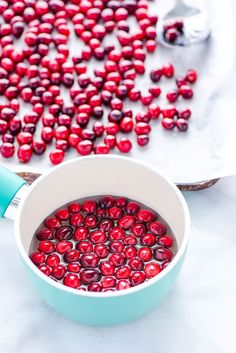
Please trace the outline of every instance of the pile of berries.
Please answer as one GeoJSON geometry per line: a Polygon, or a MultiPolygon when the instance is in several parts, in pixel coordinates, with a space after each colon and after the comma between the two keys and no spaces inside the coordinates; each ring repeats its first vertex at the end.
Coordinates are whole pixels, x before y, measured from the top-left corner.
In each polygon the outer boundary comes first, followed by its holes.
{"type": "MultiPolygon", "coordinates": [[[[156,84],[162,77],[175,78],[174,66],[168,63],[159,69],[148,68],[151,80],[148,93],[143,93],[136,81],[136,77],[144,75],[146,70],[145,61],[147,55],[154,55],[156,48],[156,25],[159,17],[149,11],[149,4],[147,0],[11,0],[0,0],[0,93],[2,97],[0,105],[0,133],[1,137],[0,154],[6,158],[12,158],[16,153],[20,162],[25,163],[29,162],[33,155],[41,155],[50,147],[49,157],[53,164],[61,163],[66,153],[73,149],[83,156],[91,153],[106,154],[115,149],[122,153],[128,153],[132,148],[132,139],[126,136],[133,132],[139,146],[148,145],[152,121],[162,117],[162,124],[165,129],[171,129],[175,127],[181,131],[187,131],[191,111],[187,108],[178,112],[175,107],[161,107],[157,100],[161,93],[161,88],[156,84]],[[81,50],[74,56],[70,48],[73,40],[84,44],[81,50]],[[146,111],[139,110],[136,114],[129,106],[130,101],[147,107],[146,111]],[[132,29],[129,23],[129,17],[136,19],[136,26],[132,29]],[[88,65],[93,65],[93,73],[88,74],[88,65]],[[103,62],[103,66],[94,64],[94,60],[103,62]],[[107,40],[112,33],[113,39],[107,40]]],[[[177,89],[167,93],[167,101],[172,104],[180,97],[184,99],[192,98],[193,92],[190,86],[197,78],[196,70],[189,70],[184,78],[177,79],[177,89]]]]}
{"type": "Polygon", "coordinates": [[[170,262],[176,251],[176,242],[166,223],[153,211],[136,202],[122,197],[104,196],[97,199],[87,199],[75,202],[61,208],[46,219],[35,235],[32,242],[32,251],[30,255],[31,260],[44,274],[65,285],[80,290],[100,292],[120,290],[129,288],[142,283],[159,274],[170,262]]]}

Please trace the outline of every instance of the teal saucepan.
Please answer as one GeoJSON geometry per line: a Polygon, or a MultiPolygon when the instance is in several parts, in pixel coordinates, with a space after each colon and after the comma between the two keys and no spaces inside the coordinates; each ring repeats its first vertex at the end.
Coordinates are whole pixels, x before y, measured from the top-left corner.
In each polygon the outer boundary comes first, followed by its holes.
{"type": "Polygon", "coordinates": [[[36,180],[31,186],[27,186],[23,180],[5,169],[0,168],[0,217],[15,218],[15,232],[17,245],[26,270],[33,283],[44,300],[58,312],[72,319],[86,324],[99,325],[106,325],[122,323],[135,319],[149,312],[157,306],[172,286],[181,268],[187,248],[190,228],[190,220],[188,208],[182,194],[175,185],[154,169],[148,166],[127,157],[111,156],[93,156],[79,158],[68,162],[54,168],[36,180]],[[39,270],[31,261],[28,255],[31,241],[36,230],[43,220],[56,209],[69,202],[83,197],[105,194],[124,196],[138,201],[158,212],[168,223],[175,235],[178,246],[178,251],[170,265],[163,270],[159,275],[140,285],[122,291],[98,293],[81,291],[67,287],[50,279],[39,270]]]}

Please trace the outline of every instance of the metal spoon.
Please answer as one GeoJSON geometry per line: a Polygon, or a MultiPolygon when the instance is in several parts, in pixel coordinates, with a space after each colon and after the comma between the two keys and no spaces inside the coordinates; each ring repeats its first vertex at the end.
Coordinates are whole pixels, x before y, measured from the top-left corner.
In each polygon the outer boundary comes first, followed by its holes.
{"type": "Polygon", "coordinates": [[[164,46],[171,48],[175,46],[185,46],[197,43],[202,41],[208,38],[211,32],[209,24],[209,20],[205,11],[199,9],[194,7],[191,7],[185,4],[184,0],[176,0],[174,8],[165,15],[158,23],[158,41],[164,46]],[[184,23],[184,30],[182,35],[178,37],[176,41],[172,43],[167,42],[164,37],[163,26],[166,20],[176,19],[181,18],[184,23]]]}

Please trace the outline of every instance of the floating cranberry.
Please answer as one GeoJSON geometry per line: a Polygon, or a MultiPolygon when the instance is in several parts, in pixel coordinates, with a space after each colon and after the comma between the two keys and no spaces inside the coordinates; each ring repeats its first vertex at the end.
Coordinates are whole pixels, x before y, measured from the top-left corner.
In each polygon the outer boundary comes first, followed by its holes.
{"type": "Polygon", "coordinates": [[[72,214],[69,221],[70,225],[75,226],[73,227],[77,227],[80,226],[83,222],[83,215],[79,213],[75,213],[73,214],[72,214]]]}
{"type": "Polygon", "coordinates": [[[64,278],[66,272],[66,268],[63,265],[59,264],[57,265],[56,266],[52,268],[52,272],[51,273],[54,278],[58,280],[62,280],[60,279],[64,278]]]}
{"type": "Polygon", "coordinates": [[[55,247],[52,241],[48,240],[42,240],[44,241],[40,241],[38,248],[38,250],[46,254],[52,253],[54,251],[55,247]]]}
{"type": "Polygon", "coordinates": [[[68,240],[72,238],[73,230],[73,228],[67,225],[63,226],[62,226],[57,229],[55,233],[55,238],[59,240],[68,240]]]}
{"type": "Polygon", "coordinates": [[[124,254],[127,259],[131,259],[137,256],[137,250],[136,248],[132,246],[129,246],[125,248],[124,253],[124,254]]]}
{"type": "Polygon", "coordinates": [[[153,255],[156,260],[160,261],[171,260],[171,259],[173,255],[171,250],[167,248],[158,247],[153,250],[153,255]]]}
{"type": "Polygon", "coordinates": [[[125,233],[123,229],[117,227],[113,228],[112,230],[110,230],[109,234],[109,238],[113,240],[120,240],[124,237],[125,233]]]}
{"type": "Polygon", "coordinates": [[[95,228],[98,222],[97,217],[93,215],[87,215],[84,220],[84,226],[86,227],[93,228],[91,229],[95,228]]]}
{"type": "Polygon", "coordinates": [[[85,269],[80,272],[80,278],[82,282],[82,283],[87,284],[94,283],[92,282],[97,282],[99,281],[101,277],[101,273],[96,269],[85,269]]]}
{"type": "Polygon", "coordinates": [[[135,272],[131,275],[130,280],[131,285],[134,286],[138,285],[144,282],[146,278],[145,274],[142,272],[138,271],[136,272],[135,272]]]}
{"type": "Polygon", "coordinates": [[[129,267],[134,271],[141,271],[143,269],[144,265],[142,261],[138,258],[134,257],[135,258],[131,258],[128,263],[129,267]]]}
{"type": "Polygon", "coordinates": [[[106,242],[107,238],[106,234],[102,231],[101,230],[97,230],[92,232],[91,232],[89,236],[90,241],[94,244],[98,244],[106,242]]]}
{"type": "Polygon", "coordinates": [[[30,257],[32,261],[35,265],[39,265],[45,262],[46,257],[44,253],[39,251],[37,252],[32,253],[30,257]]]}
{"type": "Polygon", "coordinates": [[[83,253],[88,253],[92,252],[93,248],[93,246],[89,241],[83,240],[79,242],[76,247],[79,252],[85,254],[83,253]]]}
{"type": "Polygon", "coordinates": [[[53,237],[53,231],[51,229],[43,228],[42,229],[41,228],[37,234],[37,239],[40,240],[51,240],[53,237]]]}
{"type": "Polygon", "coordinates": [[[53,267],[59,264],[60,263],[60,259],[58,255],[56,254],[51,254],[47,257],[46,262],[46,263],[49,267],[53,267]]]}
{"type": "Polygon", "coordinates": [[[101,284],[97,283],[91,283],[88,287],[88,291],[96,292],[100,292],[102,288],[101,284]]]}
{"type": "Polygon", "coordinates": [[[152,252],[150,248],[146,247],[143,247],[139,249],[138,252],[138,256],[142,261],[146,262],[151,260],[152,256],[152,252]]]}
{"type": "Polygon", "coordinates": [[[71,262],[78,261],[79,257],[80,257],[80,253],[76,250],[72,249],[68,250],[67,250],[64,255],[64,258],[65,262],[69,262],[67,263],[71,262]]]}
{"type": "Polygon", "coordinates": [[[166,247],[171,247],[173,244],[173,240],[170,236],[166,235],[162,235],[164,236],[160,236],[157,241],[158,244],[166,247]]]}
{"type": "Polygon", "coordinates": [[[112,263],[115,267],[119,267],[125,264],[126,260],[124,256],[120,253],[113,253],[109,258],[110,263],[112,263]]]}
{"type": "Polygon", "coordinates": [[[79,287],[80,283],[80,281],[78,275],[70,273],[69,273],[67,274],[66,274],[63,280],[63,284],[69,287],[77,289],[79,287]]]}
{"type": "Polygon", "coordinates": [[[71,249],[72,249],[73,245],[73,243],[69,241],[59,241],[56,246],[56,249],[57,253],[62,254],[63,254],[67,251],[71,249]]]}
{"type": "Polygon", "coordinates": [[[95,245],[94,248],[94,253],[101,258],[106,258],[108,256],[109,252],[107,247],[105,246],[107,245],[101,244],[97,244],[99,245],[95,245]]]}
{"type": "Polygon", "coordinates": [[[87,268],[87,267],[92,268],[98,267],[97,266],[99,262],[99,257],[94,254],[84,254],[86,255],[82,255],[80,259],[80,264],[81,262],[82,267],[87,268]]]}
{"type": "Polygon", "coordinates": [[[42,264],[38,266],[39,270],[45,274],[46,276],[50,276],[51,272],[51,270],[49,266],[42,264]]]}
{"type": "Polygon", "coordinates": [[[116,283],[116,279],[113,277],[106,276],[108,277],[103,278],[101,282],[102,287],[104,288],[108,288],[115,287],[116,283]]]}
{"type": "Polygon", "coordinates": [[[160,265],[154,262],[149,262],[151,263],[145,264],[144,271],[144,272],[146,276],[146,278],[151,278],[155,276],[161,272],[161,269],[160,265]]]}
{"type": "Polygon", "coordinates": [[[148,228],[150,231],[151,232],[155,234],[156,235],[163,235],[167,232],[167,228],[165,224],[161,222],[157,221],[155,221],[150,223],[149,222],[148,228]]]}
{"type": "Polygon", "coordinates": [[[118,269],[117,270],[115,274],[115,275],[117,279],[128,279],[130,277],[131,273],[131,271],[129,267],[127,266],[123,266],[118,269]]]}
{"type": "Polygon", "coordinates": [[[108,232],[112,229],[113,225],[114,225],[112,220],[108,219],[102,219],[99,223],[99,229],[100,229],[104,232],[108,232]]]}
{"type": "Polygon", "coordinates": [[[119,219],[118,224],[119,227],[126,230],[131,228],[134,224],[135,222],[134,217],[130,215],[126,215],[119,219]]]}
{"type": "Polygon", "coordinates": [[[154,245],[156,241],[156,237],[152,234],[151,233],[147,233],[141,237],[141,241],[142,245],[151,247],[152,246],[154,245]]]}

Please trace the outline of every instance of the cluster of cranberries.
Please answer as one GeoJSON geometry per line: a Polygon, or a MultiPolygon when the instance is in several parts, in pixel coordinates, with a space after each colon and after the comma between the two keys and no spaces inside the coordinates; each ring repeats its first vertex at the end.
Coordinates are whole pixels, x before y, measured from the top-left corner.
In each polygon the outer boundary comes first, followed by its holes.
{"type": "Polygon", "coordinates": [[[98,199],[86,199],[81,202],[75,202],[58,210],[46,219],[35,235],[32,244],[33,251],[30,256],[32,261],[44,274],[65,285],[76,289],[100,292],[126,289],[140,284],[157,275],[169,264],[174,254],[175,242],[173,236],[167,233],[167,224],[158,217],[157,213],[149,209],[143,208],[141,204],[122,197],[103,196],[98,199]]]}
{"type": "MultiPolygon", "coordinates": [[[[10,0],[0,0],[0,15],[1,19],[0,30],[0,95],[5,97],[7,103],[0,103],[0,132],[2,139],[0,150],[1,155],[6,158],[13,157],[17,148],[17,155],[20,162],[27,163],[33,154],[42,155],[48,146],[54,144],[49,155],[52,163],[57,164],[63,161],[66,150],[75,149],[80,155],[97,154],[106,154],[115,148],[124,153],[128,153],[132,147],[132,142],[125,134],[135,131],[138,146],[144,146],[149,142],[150,122],[163,114],[163,126],[168,129],[177,126],[182,132],[188,128],[187,120],[191,114],[190,110],[178,112],[179,122],[173,121],[173,110],[162,108],[153,101],[161,95],[161,88],[156,85],[150,86],[148,93],[142,93],[135,82],[136,77],[145,73],[145,56],[154,52],[156,48],[156,30],[157,16],[149,13],[147,0],[10,0]],[[124,106],[124,99],[140,103],[148,107],[146,112],[139,113],[135,116],[132,110],[124,106]],[[84,45],[75,57],[70,50],[70,42],[74,36],[84,45]],[[102,67],[94,67],[93,74],[87,74],[88,63],[91,58],[104,62],[102,67]],[[128,19],[131,15],[137,20],[137,26],[131,30],[128,19]],[[104,39],[112,33],[114,38],[106,45],[104,39]],[[20,107],[29,107],[29,112],[22,114],[20,107]],[[15,45],[19,39],[23,42],[19,48],[15,45]],[[68,102],[64,95],[65,90],[69,93],[68,102]],[[109,110],[107,115],[104,110],[106,106],[109,110]]],[[[191,99],[192,91],[189,85],[198,74],[191,69],[184,79],[177,82],[179,90],[168,93],[167,100],[173,103],[179,96],[191,99]]],[[[161,76],[172,77],[174,73],[173,64],[167,64],[161,69],[151,71],[152,82],[158,82],[161,76]]]]}
{"type": "Polygon", "coordinates": [[[184,35],[184,23],[182,19],[176,18],[177,19],[166,20],[163,27],[163,34],[164,38],[168,43],[172,44],[176,42],[178,38],[179,38],[184,35]]]}

